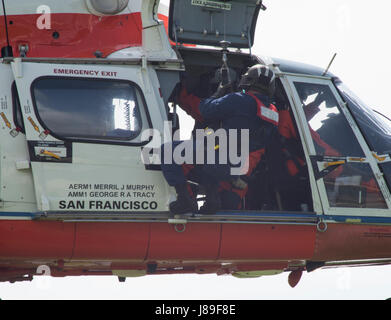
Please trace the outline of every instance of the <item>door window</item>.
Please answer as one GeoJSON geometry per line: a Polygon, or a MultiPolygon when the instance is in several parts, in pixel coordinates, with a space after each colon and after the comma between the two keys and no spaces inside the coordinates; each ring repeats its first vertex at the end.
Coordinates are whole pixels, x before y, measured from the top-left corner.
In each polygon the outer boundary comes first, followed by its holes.
{"type": "Polygon", "coordinates": [[[348,156],[364,157],[364,153],[361,148],[351,128],[346,119],[340,110],[338,103],[329,86],[315,83],[294,83],[298,92],[314,143],[317,154],[329,156],[348,156]]]}
{"type": "Polygon", "coordinates": [[[315,168],[319,173],[317,178],[323,178],[330,207],[365,208],[388,208],[369,164],[366,162],[365,155],[349,123],[345,117],[334,94],[329,85],[317,83],[294,82],[300,99],[315,149],[314,164],[315,168]]]}

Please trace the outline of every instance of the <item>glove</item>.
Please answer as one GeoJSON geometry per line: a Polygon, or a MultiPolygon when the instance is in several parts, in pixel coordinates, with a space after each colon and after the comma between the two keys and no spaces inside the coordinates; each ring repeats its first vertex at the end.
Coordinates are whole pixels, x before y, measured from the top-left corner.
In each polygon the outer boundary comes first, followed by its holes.
{"type": "Polygon", "coordinates": [[[232,186],[236,189],[243,190],[245,190],[248,186],[247,182],[240,177],[234,177],[236,178],[232,178],[231,181],[232,186]]]}
{"type": "Polygon", "coordinates": [[[231,83],[230,83],[226,85],[224,85],[220,84],[217,89],[217,90],[211,97],[215,99],[221,98],[222,97],[228,94],[233,92],[233,87],[231,83]]]}

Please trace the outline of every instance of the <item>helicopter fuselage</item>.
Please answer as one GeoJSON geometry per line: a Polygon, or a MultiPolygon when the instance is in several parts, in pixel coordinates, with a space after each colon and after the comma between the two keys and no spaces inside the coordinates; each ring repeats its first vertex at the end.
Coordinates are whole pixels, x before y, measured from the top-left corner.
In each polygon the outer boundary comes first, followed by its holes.
{"type": "MultiPolygon", "coordinates": [[[[0,62],[0,116],[0,281],[31,280],[41,266],[48,266],[51,276],[100,275],[115,275],[121,278],[154,274],[195,273],[231,274],[238,277],[252,277],[276,274],[286,271],[311,271],[326,266],[367,265],[391,263],[391,217],[389,136],[382,129],[379,118],[358,101],[336,76],[319,68],[283,60],[256,56],[245,51],[255,41],[250,26],[247,34],[240,30],[238,35],[231,35],[234,46],[225,53],[231,72],[238,77],[250,66],[259,63],[271,67],[278,77],[277,108],[291,113],[304,162],[305,172],[295,188],[289,190],[283,182],[268,184],[266,193],[260,189],[271,176],[259,173],[240,210],[223,210],[214,215],[190,214],[173,217],[167,208],[176,195],[164,179],[157,158],[152,156],[146,165],[141,156],[143,150],[160,148],[162,138],[167,132],[167,124],[176,116],[170,96],[184,71],[193,93],[206,99],[216,87],[215,71],[222,65],[221,49],[217,44],[223,39],[218,30],[199,30],[197,35],[186,23],[186,16],[176,16],[190,8],[201,18],[206,11],[213,16],[218,29],[219,12],[238,16],[237,30],[243,21],[248,22],[248,11],[255,20],[261,9],[257,1],[237,1],[217,7],[216,1],[190,2],[184,7],[172,0],[169,19],[167,9],[157,10],[156,1],[133,1],[121,13],[101,14],[91,9],[90,2],[72,0],[63,5],[53,0],[44,9],[34,0],[27,7],[20,1],[7,4],[8,37],[0,36],[0,47],[12,46],[13,56],[3,56],[0,62]],[[214,47],[200,47],[199,43],[213,45],[214,37],[219,40],[214,47]],[[153,128],[159,139],[148,134],[153,128]]],[[[181,121],[181,130],[188,129],[189,124],[181,121]]]]}

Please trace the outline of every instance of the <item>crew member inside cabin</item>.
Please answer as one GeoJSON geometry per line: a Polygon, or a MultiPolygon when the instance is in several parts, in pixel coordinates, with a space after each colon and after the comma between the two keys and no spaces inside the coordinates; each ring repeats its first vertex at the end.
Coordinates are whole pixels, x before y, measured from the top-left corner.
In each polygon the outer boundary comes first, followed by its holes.
{"type": "MultiPolygon", "coordinates": [[[[162,156],[162,171],[169,184],[175,188],[178,196],[176,201],[170,204],[170,209],[173,214],[178,214],[191,212],[195,213],[198,207],[194,194],[190,191],[185,173],[191,168],[196,174],[200,184],[205,190],[206,200],[201,213],[212,214],[221,209],[240,209],[241,202],[247,191],[246,179],[258,165],[273,137],[277,132],[279,117],[276,107],[271,104],[271,98],[274,94],[275,88],[275,74],[269,67],[262,65],[254,65],[243,75],[239,85],[240,92],[228,93],[231,88],[231,84],[224,86],[220,85],[212,97],[202,100],[188,93],[183,85],[180,92],[178,102],[182,108],[194,118],[200,124],[219,123],[218,128],[225,130],[228,138],[228,147],[237,144],[236,151],[241,150],[240,141],[241,130],[248,130],[249,138],[246,172],[241,172],[240,176],[231,175],[232,163],[219,163],[220,145],[214,145],[216,155],[214,164],[201,164],[187,163],[183,166],[175,163],[164,163],[164,156],[162,156]],[[228,133],[232,129],[236,129],[238,134],[233,141],[228,133]]],[[[195,149],[199,141],[194,139],[190,143],[195,149]]],[[[172,146],[172,151],[180,143],[174,142],[172,146]]],[[[229,154],[229,149],[223,151],[229,154]]],[[[209,135],[207,129],[205,135],[209,135]]],[[[226,159],[230,159],[227,154],[226,159]]]]}
{"type": "Polygon", "coordinates": [[[274,199],[275,205],[279,210],[294,211],[305,211],[312,210],[311,202],[311,192],[309,184],[308,171],[302,146],[292,115],[290,108],[290,104],[280,83],[278,83],[275,97],[275,101],[279,114],[279,119],[278,134],[275,135],[266,152],[267,174],[267,178],[270,184],[260,183],[258,178],[251,187],[249,208],[254,209],[259,208],[263,203],[263,209],[272,209],[269,202],[263,199],[268,196],[274,199]],[[256,192],[266,195],[263,198],[257,197],[253,194],[256,192]]]}

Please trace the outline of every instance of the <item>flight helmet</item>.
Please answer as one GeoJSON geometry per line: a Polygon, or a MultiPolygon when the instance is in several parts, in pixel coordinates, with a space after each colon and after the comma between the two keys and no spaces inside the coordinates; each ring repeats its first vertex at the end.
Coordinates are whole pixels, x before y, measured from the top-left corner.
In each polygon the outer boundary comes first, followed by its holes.
{"type": "Polygon", "coordinates": [[[239,84],[240,89],[257,91],[270,97],[274,95],[276,88],[276,79],[274,71],[267,66],[258,64],[249,68],[247,72],[243,75],[239,84]]]}

